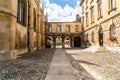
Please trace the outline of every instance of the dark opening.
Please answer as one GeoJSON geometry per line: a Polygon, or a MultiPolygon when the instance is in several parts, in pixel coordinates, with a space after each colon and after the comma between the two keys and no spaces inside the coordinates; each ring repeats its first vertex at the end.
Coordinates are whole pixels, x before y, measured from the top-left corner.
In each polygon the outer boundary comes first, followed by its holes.
{"type": "Polygon", "coordinates": [[[99,34],[99,45],[102,46],[103,46],[103,33],[102,29],[100,29],[99,34]]]}
{"type": "Polygon", "coordinates": [[[79,42],[81,42],[80,37],[75,37],[74,40],[74,47],[80,47],[81,43],[79,42]]]}

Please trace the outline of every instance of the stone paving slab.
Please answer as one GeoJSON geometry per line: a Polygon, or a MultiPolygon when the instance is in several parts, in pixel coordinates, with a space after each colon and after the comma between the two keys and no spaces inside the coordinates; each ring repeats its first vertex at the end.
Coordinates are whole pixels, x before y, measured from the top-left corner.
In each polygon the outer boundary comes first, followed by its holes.
{"type": "Polygon", "coordinates": [[[53,67],[50,67],[48,73],[48,75],[73,75],[73,72],[70,66],[61,66],[55,67],[57,66],[53,67]]]}
{"type": "Polygon", "coordinates": [[[46,79],[44,80],[76,80],[75,76],[71,75],[47,75],[46,79]]]}
{"type": "Polygon", "coordinates": [[[50,66],[49,70],[45,79],[46,80],[76,80],[76,76],[75,78],[72,68],[72,65],[71,65],[69,60],[65,54],[66,53],[64,49],[56,49],[56,51],[50,66]]]}

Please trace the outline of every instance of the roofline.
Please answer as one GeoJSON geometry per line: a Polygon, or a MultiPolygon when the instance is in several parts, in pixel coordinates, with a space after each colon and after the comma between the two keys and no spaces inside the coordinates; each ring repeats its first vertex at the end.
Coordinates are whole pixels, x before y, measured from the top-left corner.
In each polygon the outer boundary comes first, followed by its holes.
{"type": "Polygon", "coordinates": [[[81,0],[80,5],[81,6],[85,0],[81,0]]]}

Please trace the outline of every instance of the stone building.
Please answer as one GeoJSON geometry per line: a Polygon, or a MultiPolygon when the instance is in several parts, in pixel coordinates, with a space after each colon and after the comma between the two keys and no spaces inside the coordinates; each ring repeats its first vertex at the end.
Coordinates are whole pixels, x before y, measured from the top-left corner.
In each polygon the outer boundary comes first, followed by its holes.
{"type": "Polygon", "coordinates": [[[15,59],[17,55],[19,55],[25,53],[29,51],[31,52],[44,47],[43,45],[44,45],[44,26],[44,8],[40,7],[40,1],[38,0],[0,0],[0,60],[9,59],[15,59]]]}
{"type": "Polygon", "coordinates": [[[81,22],[77,21],[79,22],[75,21],[77,22],[46,22],[45,32],[46,34],[45,33],[46,37],[46,47],[57,48],[68,48],[75,47],[79,47],[81,46],[81,42],[80,35],[81,37],[80,33],[82,32],[82,26],[81,22]]]}
{"type": "Polygon", "coordinates": [[[120,51],[120,22],[120,0],[81,0],[80,7],[81,5],[82,11],[82,21],[84,29],[84,31],[82,33],[84,37],[84,41],[90,42],[88,43],[92,46],[91,49],[92,51],[92,48],[97,50],[97,47],[99,50],[99,46],[105,47],[104,49],[106,48],[111,51],[120,51]]]}

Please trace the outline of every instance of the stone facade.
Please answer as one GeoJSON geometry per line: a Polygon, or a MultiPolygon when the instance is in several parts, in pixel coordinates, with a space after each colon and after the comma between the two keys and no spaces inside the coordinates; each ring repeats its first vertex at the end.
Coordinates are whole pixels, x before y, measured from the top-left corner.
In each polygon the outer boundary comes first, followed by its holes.
{"type": "Polygon", "coordinates": [[[36,50],[39,49],[43,48],[45,47],[41,44],[43,43],[44,45],[44,40],[45,42],[43,35],[44,37],[44,24],[45,20],[44,13],[44,8],[41,8],[40,5],[40,1],[38,0],[0,0],[0,60],[13,59],[15,59],[17,56],[18,55],[25,53],[29,51],[31,52],[36,50]]]}
{"type": "Polygon", "coordinates": [[[118,0],[82,0],[80,4],[80,5],[82,9],[82,21],[84,29],[83,33],[84,35],[84,40],[88,40],[91,46],[103,46],[107,48],[107,49],[111,51],[112,50],[116,48],[117,50],[115,51],[120,51],[118,50],[120,46],[120,17],[120,1],[118,0]]]}
{"type": "Polygon", "coordinates": [[[82,26],[81,22],[77,21],[79,22],[46,22],[46,26],[45,28],[46,32],[45,30],[46,35],[45,33],[46,37],[46,47],[51,47],[52,45],[55,49],[56,47],[61,45],[61,47],[66,48],[76,47],[80,47],[80,43],[81,45],[80,40],[81,40],[80,37],[81,35],[80,34],[82,31],[82,26]]]}

